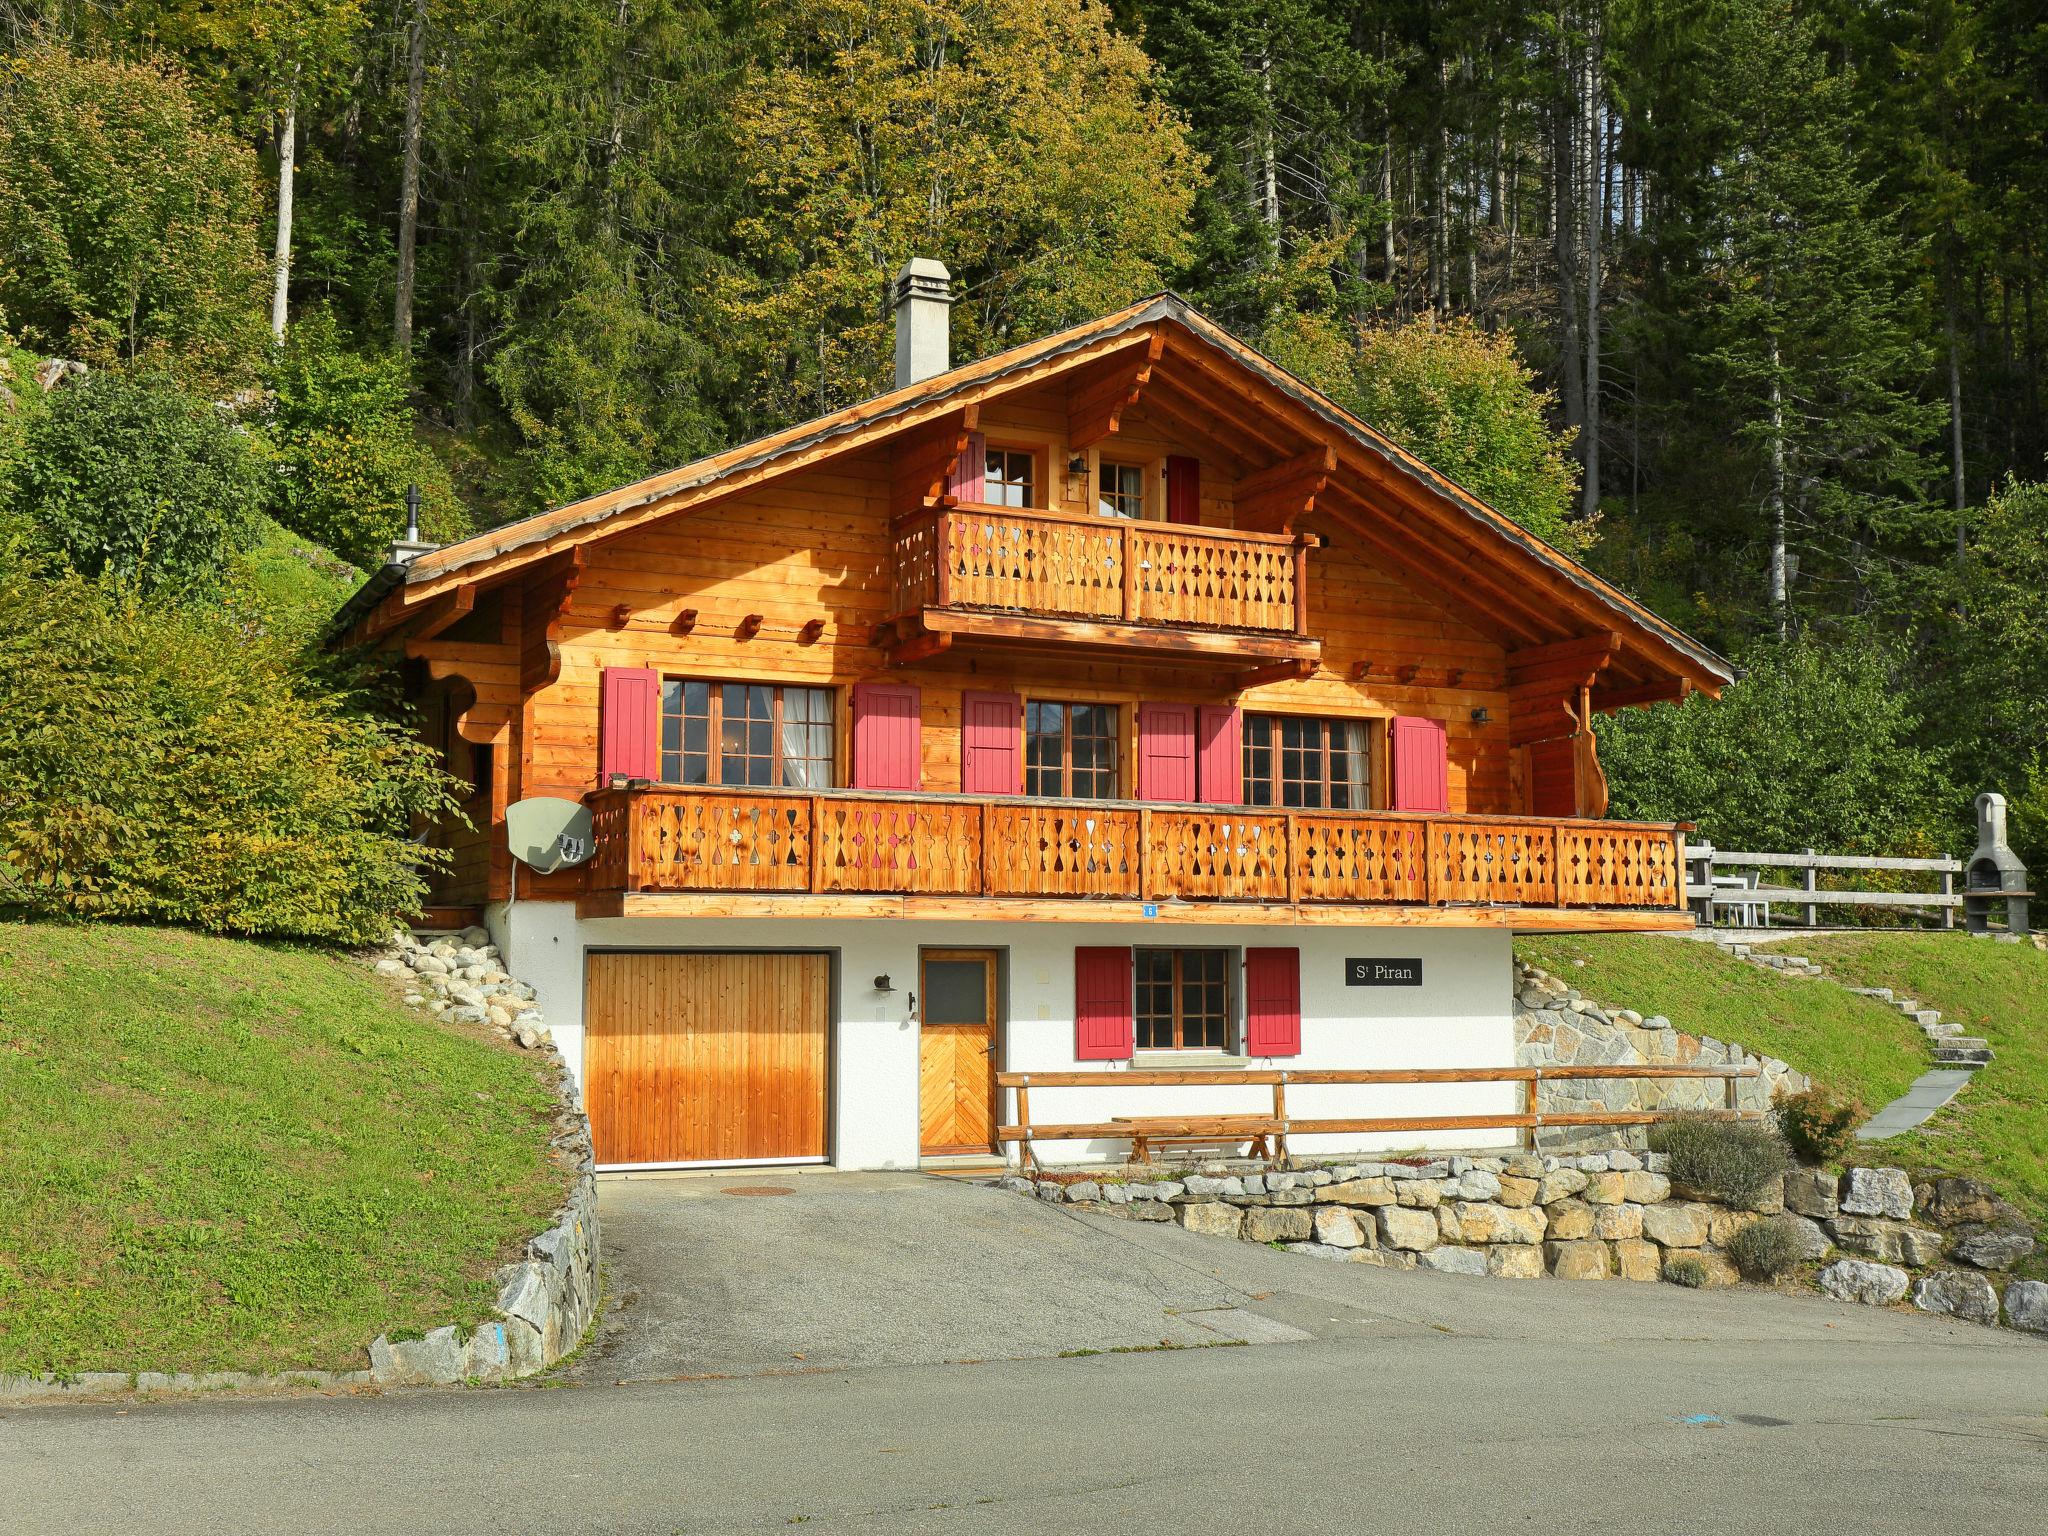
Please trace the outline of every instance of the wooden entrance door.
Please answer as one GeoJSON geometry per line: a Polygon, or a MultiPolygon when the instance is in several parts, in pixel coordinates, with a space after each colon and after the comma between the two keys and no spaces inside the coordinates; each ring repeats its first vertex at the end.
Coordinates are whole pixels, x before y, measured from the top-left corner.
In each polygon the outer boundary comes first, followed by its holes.
{"type": "Polygon", "coordinates": [[[922,953],[920,969],[920,1103],[921,1151],[929,1155],[993,1151],[996,1122],[994,1085],[997,1018],[997,956],[993,951],[933,950],[922,953]]]}
{"type": "Polygon", "coordinates": [[[831,1014],[829,957],[822,953],[592,953],[588,958],[583,1082],[598,1163],[610,1165],[823,1160],[826,1154],[827,1061],[831,1014]]]}

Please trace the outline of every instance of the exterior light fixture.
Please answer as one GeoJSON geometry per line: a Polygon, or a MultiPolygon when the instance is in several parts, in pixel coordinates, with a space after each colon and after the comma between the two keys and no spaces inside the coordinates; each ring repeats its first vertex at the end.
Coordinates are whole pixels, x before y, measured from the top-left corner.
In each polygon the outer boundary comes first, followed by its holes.
{"type": "Polygon", "coordinates": [[[888,993],[894,990],[891,981],[891,977],[885,973],[875,976],[873,985],[875,991],[881,993],[888,993]]]}
{"type": "Polygon", "coordinates": [[[1490,710],[1484,706],[1471,709],[1470,716],[1472,723],[1479,725],[1485,725],[1490,723],[1490,710]]]}

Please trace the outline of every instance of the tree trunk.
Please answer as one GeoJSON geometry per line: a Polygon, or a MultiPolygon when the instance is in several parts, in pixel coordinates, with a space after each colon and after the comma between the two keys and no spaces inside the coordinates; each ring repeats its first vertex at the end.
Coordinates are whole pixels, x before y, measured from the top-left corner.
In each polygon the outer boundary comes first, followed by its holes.
{"type": "Polygon", "coordinates": [[[1960,350],[1955,300],[1951,283],[1945,313],[1947,342],[1953,506],[1958,515],[1956,538],[1956,551],[1958,562],[1963,560],[1966,550],[1966,536],[1961,515],[1967,505],[1960,350]]]}
{"type": "Polygon", "coordinates": [[[1559,87],[1553,113],[1552,185],[1550,201],[1554,233],[1560,327],[1560,365],[1562,404],[1567,428],[1580,429],[1585,421],[1584,372],[1575,232],[1577,201],[1574,172],[1576,163],[1575,129],[1579,98],[1569,43],[1568,16],[1561,15],[1558,47],[1559,87]]]}
{"type": "Polygon", "coordinates": [[[287,323],[295,170],[297,73],[289,89],[277,136],[278,182],[271,325],[273,340],[282,343],[287,323]]]}
{"type": "Polygon", "coordinates": [[[414,0],[408,43],[406,105],[402,157],[394,323],[394,345],[401,354],[409,356],[412,346],[424,78],[426,0],[414,0]]]}
{"type": "Polygon", "coordinates": [[[1260,130],[1260,214],[1268,230],[1273,252],[1278,256],[1280,215],[1274,106],[1270,55],[1262,55],[1259,66],[1262,93],[1265,101],[1265,118],[1260,130]]]}
{"type": "Polygon", "coordinates": [[[1770,425],[1770,481],[1769,502],[1771,533],[1768,595],[1778,633],[1782,639],[1789,631],[1789,565],[1788,561],[1785,426],[1782,386],[1779,375],[1780,353],[1777,338],[1773,336],[1770,347],[1769,421],[1770,425]]]}
{"type": "Polygon", "coordinates": [[[1385,212],[1381,230],[1384,279],[1393,288],[1397,310],[1399,306],[1399,280],[1396,255],[1392,125],[1389,121],[1387,142],[1381,158],[1380,189],[1385,212]]]}
{"type": "Polygon", "coordinates": [[[1598,511],[1600,490],[1601,380],[1600,334],[1601,304],[1601,243],[1606,215],[1607,163],[1604,155],[1605,135],[1600,121],[1601,69],[1601,30],[1598,9],[1594,10],[1584,73],[1584,130],[1586,157],[1586,207],[1585,424],[1582,437],[1584,473],[1581,492],[1581,515],[1591,517],[1598,511]]]}

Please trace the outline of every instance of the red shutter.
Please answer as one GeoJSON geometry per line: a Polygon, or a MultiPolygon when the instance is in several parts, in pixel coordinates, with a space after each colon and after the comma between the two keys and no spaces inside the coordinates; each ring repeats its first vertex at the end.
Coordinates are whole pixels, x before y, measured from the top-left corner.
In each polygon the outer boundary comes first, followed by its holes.
{"type": "Polygon", "coordinates": [[[1017,693],[962,693],[961,754],[962,792],[969,793],[1013,795],[1022,792],[1022,699],[1017,693]]]}
{"type": "Polygon", "coordinates": [[[1138,709],[1138,794],[1144,800],[1192,802],[1196,797],[1194,705],[1177,703],[1143,703],[1138,709]]]}
{"type": "Polygon", "coordinates": [[[853,788],[915,791],[921,788],[920,690],[913,685],[864,681],[853,689],[853,788]]]}
{"type": "Polygon", "coordinates": [[[1167,498],[1167,521],[1178,524],[1198,524],[1200,520],[1200,463],[1193,457],[1173,455],[1166,460],[1167,498]]]}
{"type": "Polygon", "coordinates": [[[1078,1061],[1131,1059],[1134,1046],[1133,1013],[1133,953],[1129,947],[1077,947],[1075,951],[1076,1002],[1075,1007],[1075,1054],[1078,1061]]]}
{"type": "Polygon", "coordinates": [[[1443,722],[1420,717],[1396,717],[1389,723],[1393,810],[1448,813],[1447,735],[1443,722]]]}
{"type": "Polygon", "coordinates": [[[1238,804],[1242,802],[1242,714],[1236,706],[1204,706],[1199,710],[1197,770],[1199,800],[1207,804],[1238,804]]]}
{"type": "Polygon", "coordinates": [[[1300,965],[1298,948],[1247,948],[1244,953],[1246,984],[1247,1055],[1255,1057],[1297,1056],[1301,1049],[1300,965]]]}
{"type": "Polygon", "coordinates": [[[986,449],[984,435],[978,432],[969,435],[968,442],[955,464],[949,480],[948,490],[956,503],[981,503],[985,496],[986,449]]]}
{"type": "Polygon", "coordinates": [[[659,726],[661,679],[656,669],[608,667],[602,671],[599,729],[599,785],[608,784],[614,776],[653,780],[660,778],[659,726]]]}

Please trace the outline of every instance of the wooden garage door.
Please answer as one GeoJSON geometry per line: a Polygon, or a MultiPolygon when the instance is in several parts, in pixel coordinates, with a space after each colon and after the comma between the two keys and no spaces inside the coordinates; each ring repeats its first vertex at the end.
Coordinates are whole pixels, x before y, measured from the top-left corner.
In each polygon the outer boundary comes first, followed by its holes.
{"type": "Polygon", "coordinates": [[[820,954],[692,953],[592,953],[588,958],[584,1056],[585,1092],[599,1164],[623,1164],[822,1159],[826,1153],[827,1043],[830,1017],[828,956],[820,954]]]}

